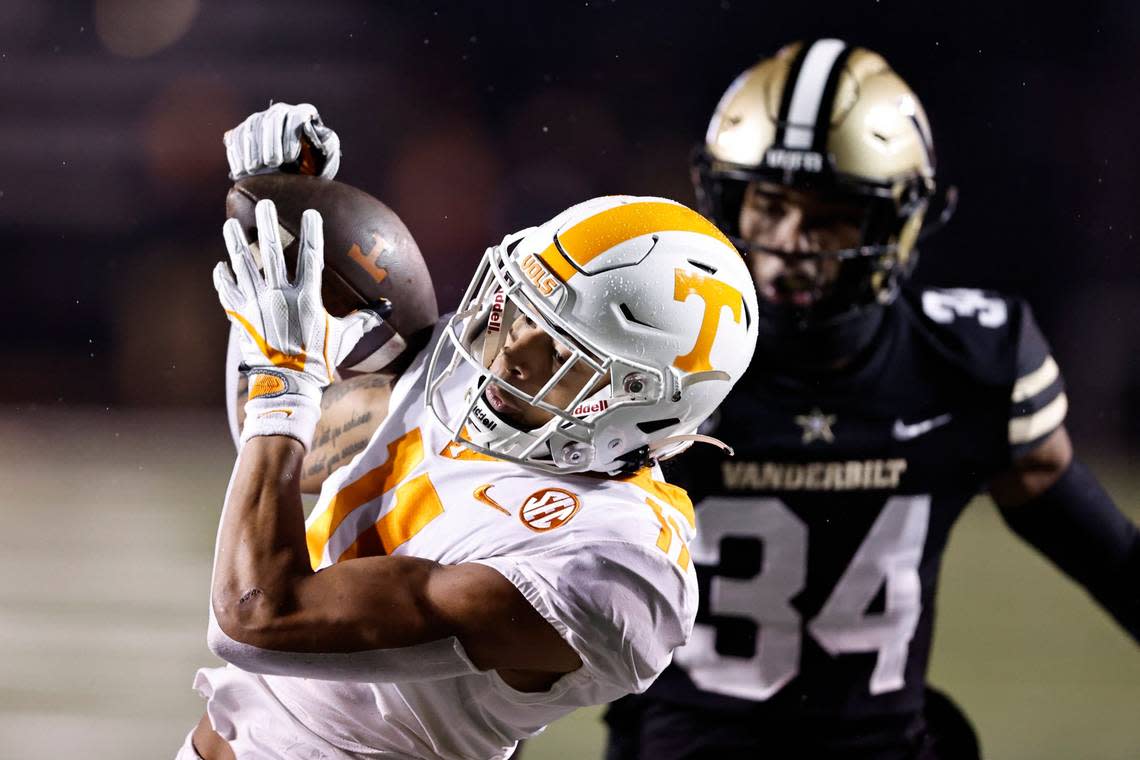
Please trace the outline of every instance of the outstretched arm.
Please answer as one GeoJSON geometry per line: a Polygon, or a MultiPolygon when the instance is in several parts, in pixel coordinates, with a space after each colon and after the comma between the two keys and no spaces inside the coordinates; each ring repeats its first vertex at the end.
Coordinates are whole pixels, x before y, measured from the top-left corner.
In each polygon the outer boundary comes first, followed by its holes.
{"type": "Polygon", "coordinates": [[[228,316],[242,331],[242,362],[248,367],[249,394],[239,456],[228,490],[217,543],[212,598],[212,649],[246,669],[322,678],[378,680],[414,677],[415,657],[392,657],[389,650],[455,640],[452,658],[440,647],[413,653],[440,660],[435,675],[454,675],[474,667],[513,671],[519,685],[548,684],[552,676],[578,668],[580,658],[507,579],[491,568],[476,564],[447,566],[415,557],[376,557],[346,561],[316,573],[309,564],[300,493],[302,463],[317,424],[322,389],[332,383],[337,359],[353,347],[341,345],[343,335],[367,334],[377,316],[357,312],[341,321],[329,316],[320,302],[320,278],[323,256],[319,215],[310,210],[303,215],[296,283],[288,283],[273,204],[262,200],[256,208],[264,275],[259,273],[239,225],[232,219],[224,227],[233,271],[219,264],[214,281],[228,316]],[[363,322],[347,329],[348,320],[363,322]]]}
{"type": "MultiPolygon", "coordinates": [[[[237,180],[253,175],[291,170],[333,179],[341,161],[340,141],[335,132],[324,124],[316,108],[309,104],[274,103],[266,110],[254,113],[224,134],[223,140],[230,169],[230,179],[237,180]]],[[[326,390],[321,400],[321,416],[303,467],[302,488],[303,493],[318,493],[325,478],[364,447],[385,416],[392,385],[399,374],[397,366],[393,370],[345,378],[326,390]]],[[[236,442],[240,441],[249,382],[238,370],[240,351],[232,344],[227,354],[227,387],[233,388],[233,395],[227,399],[231,426],[236,442]]],[[[231,331],[230,344],[241,339],[240,334],[231,331]]]]}
{"type": "Polygon", "coordinates": [[[1120,512],[1089,470],[1073,458],[1072,446],[1065,427],[1059,427],[1040,444],[991,482],[990,491],[1008,525],[1092,594],[1136,640],[1140,642],[1140,529],[1120,512]]]}

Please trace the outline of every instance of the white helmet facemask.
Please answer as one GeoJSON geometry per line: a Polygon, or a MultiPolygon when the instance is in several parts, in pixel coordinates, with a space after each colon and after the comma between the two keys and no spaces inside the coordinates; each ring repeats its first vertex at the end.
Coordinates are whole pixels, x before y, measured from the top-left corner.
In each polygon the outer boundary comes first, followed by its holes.
{"type": "MultiPolygon", "coordinates": [[[[558,472],[589,470],[596,463],[595,436],[600,423],[615,406],[652,404],[659,400],[670,381],[654,368],[608,356],[579,336],[572,337],[556,313],[531,299],[522,287],[522,271],[509,257],[511,247],[531,230],[523,230],[486,251],[475,276],[456,313],[449,319],[429,369],[428,405],[455,440],[476,451],[513,462],[558,472]],[[506,344],[514,321],[524,318],[551,338],[567,356],[559,368],[533,394],[489,370],[506,344]],[[494,402],[488,397],[488,391],[513,406],[528,405],[552,415],[550,419],[534,428],[524,427],[496,411],[494,402]],[[478,374],[464,391],[460,405],[449,405],[440,388],[462,365],[478,367],[478,374]],[[571,392],[570,401],[558,405],[549,400],[553,390],[561,386],[562,393],[571,392]],[[453,354],[446,361],[444,343],[450,344],[453,354]],[[619,393],[613,394],[615,378],[619,384],[619,393]]],[[[610,461],[622,441],[609,439],[610,461]]],[[[609,470],[622,469],[624,463],[618,460],[609,470]]]]}

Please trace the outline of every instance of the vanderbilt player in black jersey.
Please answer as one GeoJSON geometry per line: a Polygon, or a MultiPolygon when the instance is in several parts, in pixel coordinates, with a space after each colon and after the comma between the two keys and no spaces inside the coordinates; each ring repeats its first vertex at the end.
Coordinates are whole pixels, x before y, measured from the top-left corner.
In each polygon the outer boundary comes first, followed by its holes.
{"type": "Polygon", "coordinates": [[[1086,588],[1134,638],[1140,635],[1140,541],[1137,530],[1074,456],[1063,424],[1067,403],[1060,371],[1024,300],[966,289],[912,291],[905,286],[924,216],[935,200],[935,161],[928,121],[916,96],[879,55],[836,39],[791,45],[746,71],[725,91],[693,163],[701,209],[745,252],[761,299],[760,340],[752,366],[706,430],[735,448],[735,458],[703,446],[665,464],[667,477],[690,491],[700,524],[692,553],[700,581],[701,602],[693,636],[648,693],[618,702],[608,711],[610,760],[704,758],[977,758],[973,731],[954,704],[925,684],[940,561],[952,526],[974,494],[988,489],[1010,527],[1086,588]]]}

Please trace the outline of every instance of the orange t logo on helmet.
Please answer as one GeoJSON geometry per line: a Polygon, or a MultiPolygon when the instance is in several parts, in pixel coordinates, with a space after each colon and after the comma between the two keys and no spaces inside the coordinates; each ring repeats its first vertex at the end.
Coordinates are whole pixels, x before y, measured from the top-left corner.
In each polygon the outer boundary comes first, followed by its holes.
{"type": "Polygon", "coordinates": [[[735,322],[740,323],[743,297],[739,291],[724,282],[697,272],[687,272],[678,268],[675,272],[675,282],[674,299],[682,303],[694,294],[704,302],[704,312],[696,341],[692,349],[686,354],[677,356],[673,362],[674,366],[684,371],[698,372],[711,370],[710,354],[718,329],[723,307],[729,307],[735,322]]]}

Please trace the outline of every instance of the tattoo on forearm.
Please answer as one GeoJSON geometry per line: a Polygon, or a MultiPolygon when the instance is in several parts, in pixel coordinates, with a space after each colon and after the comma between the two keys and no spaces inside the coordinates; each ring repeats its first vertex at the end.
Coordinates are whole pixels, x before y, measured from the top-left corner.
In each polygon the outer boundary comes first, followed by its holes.
{"type": "Polygon", "coordinates": [[[316,459],[306,465],[303,475],[307,478],[312,477],[319,477],[323,479],[349,460],[367,446],[368,440],[361,439],[342,448],[337,452],[329,456],[316,459]]]}
{"type": "Polygon", "coordinates": [[[386,413],[386,394],[376,394],[377,389],[388,389],[396,380],[391,374],[371,374],[358,376],[331,385],[324,390],[321,401],[322,416],[315,433],[313,444],[304,461],[302,476],[312,488],[325,479],[359,452],[365,448],[373,430],[386,413]]]}
{"type": "Polygon", "coordinates": [[[304,469],[304,476],[308,478],[325,478],[367,446],[367,438],[363,437],[349,444],[340,446],[340,438],[350,432],[369,425],[373,419],[373,412],[367,410],[353,413],[349,419],[340,425],[325,428],[316,439],[311,453],[304,469]],[[326,448],[331,449],[330,453],[322,456],[319,451],[326,448]]]}
{"type": "Polygon", "coordinates": [[[393,382],[391,376],[380,374],[370,374],[356,377],[349,380],[334,383],[325,389],[322,398],[322,408],[327,408],[345,396],[357,390],[385,387],[393,382]]]}
{"type": "Polygon", "coordinates": [[[364,411],[362,412],[354,412],[351,418],[343,424],[336,426],[330,426],[324,429],[314,443],[315,447],[319,447],[331,443],[335,447],[340,436],[350,431],[369,424],[373,417],[372,411],[364,411]]]}
{"type": "Polygon", "coordinates": [[[368,442],[364,440],[360,440],[350,445],[345,447],[339,452],[338,457],[339,461],[346,461],[361,451],[366,447],[368,442]]]}
{"type": "Polygon", "coordinates": [[[352,417],[342,426],[342,432],[357,428],[369,424],[373,418],[373,414],[370,410],[358,413],[354,413],[352,417]]]}
{"type": "Polygon", "coordinates": [[[307,463],[303,471],[303,478],[307,478],[318,477],[322,478],[327,476],[332,471],[327,468],[327,458],[323,457],[311,458],[311,461],[307,460],[307,463]]]}

